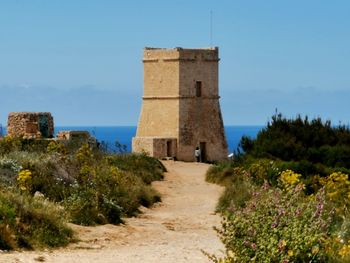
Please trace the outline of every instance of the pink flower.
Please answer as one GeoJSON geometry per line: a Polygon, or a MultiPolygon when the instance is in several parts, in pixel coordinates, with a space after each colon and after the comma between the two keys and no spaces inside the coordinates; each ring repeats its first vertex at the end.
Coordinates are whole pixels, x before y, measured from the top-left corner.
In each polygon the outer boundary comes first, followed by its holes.
{"type": "Polygon", "coordinates": [[[268,190],[270,187],[267,181],[264,181],[264,183],[262,187],[263,190],[268,190]]]}
{"type": "Polygon", "coordinates": [[[252,243],[251,246],[254,251],[256,248],[257,247],[255,243],[252,243]]]}
{"type": "Polygon", "coordinates": [[[280,216],[285,214],[285,210],[284,209],[280,209],[278,212],[279,217],[280,216]]]}

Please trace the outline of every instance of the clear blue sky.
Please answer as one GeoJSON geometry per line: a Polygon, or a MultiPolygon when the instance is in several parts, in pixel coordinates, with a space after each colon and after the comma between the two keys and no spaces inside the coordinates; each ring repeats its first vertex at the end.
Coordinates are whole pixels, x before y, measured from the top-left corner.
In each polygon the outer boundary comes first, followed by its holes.
{"type": "Polygon", "coordinates": [[[276,108],[287,116],[303,115],[307,114],[311,117],[320,116],[335,122],[350,123],[350,1],[344,0],[263,0],[199,1],[189,0],[118,1],[110,0],[0,0],[0,123],[5,125],[9,111],[51,111],[57,125],[136,125],[141,107],[142,85],[142,50],[144,46],[163,47],[205,47],[210,45],[210,9],[213,13],[213,44],[220,47],[220,89],[222,111],[225,125],[265,124],[276,108]]]}

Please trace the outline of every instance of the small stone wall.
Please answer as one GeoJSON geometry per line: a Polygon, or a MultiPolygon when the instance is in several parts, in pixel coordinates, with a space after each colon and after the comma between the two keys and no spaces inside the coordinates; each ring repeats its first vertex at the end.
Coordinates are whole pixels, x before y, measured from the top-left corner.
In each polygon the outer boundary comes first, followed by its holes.
{"type": "Polygon", "coordinates": [[[142,153],[146,153],[154,157],[159,158],[172,157],[176,157],[177,153],[177,139],[175,138],[170,138],[150,137],[134,137],[132,141],[132,147],[134,152],[142,153]]]}
{"type": "Polygon", "coordinates": [[[90,137],[90,135],[88,131],[59,131],[56,136],[57,139],[66,140],[72,140],[76,139],[83,140],[88,140],[90,137]]]}
{"type": "Polygon", "coordinates": [[[13,137],[21,137],[30,139],[43,138],[53,138],[54,130],[54,124],[52,115],[48,112],[13,112],[8,115],[7,135],[13,137]]]}

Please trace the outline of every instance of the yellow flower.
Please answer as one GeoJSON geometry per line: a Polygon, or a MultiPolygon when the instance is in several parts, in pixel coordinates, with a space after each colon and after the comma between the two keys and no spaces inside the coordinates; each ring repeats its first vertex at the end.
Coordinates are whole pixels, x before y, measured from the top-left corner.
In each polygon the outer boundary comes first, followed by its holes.
{"type": "Polygon", "coordinates": [[[292,190],[292,189],[300,183],[300,180],[301,174],[296,173],[291,170],[286,170],[280,173],[279,182],[282,187],[283,188],[288,191],[292,190]]]}
{"type": "Polygon", "coordinates": [[[341,249],[339,250],[338,254],[343,258],[349,255],[350,253],[350,246],[349,244],[347,245],[343,245],[341,249]]]}
{"type": "Polygon", "coordinates": [[[291,257],[295,254],[294,253],[293,250],[288,250],[288,256],[291,257]]]}
{"type": "Polygon", "coordinates": [[[26,169],[24,170],[22,170],[18,173],[17,182],[21,190],[24,191],[29,190],[31,185],[32,173],[30,170],[26,169]]]}
{"type": "Polygon", "coordinates": [[[228,255],[230,258],[234,258],[235,257],[235,253],[231,250],[228,251],[228,255]]]}
{"type": "Polygon", "coordinates": [[[343,214],[346,210],[350,208],[350,183],[348,179],[348,175],[341,172],[334,172],[327,177],[320,180],[320,183],[324,186],[327,198],[331,201],[332,201],[332,204],[336,209],[337,214],[343,214]]]}
{"type": "Polygon", "coordinates": [[[319,251],[319,247],[315,246],[312,248],[312,254],[317,254],[319,251]]]}

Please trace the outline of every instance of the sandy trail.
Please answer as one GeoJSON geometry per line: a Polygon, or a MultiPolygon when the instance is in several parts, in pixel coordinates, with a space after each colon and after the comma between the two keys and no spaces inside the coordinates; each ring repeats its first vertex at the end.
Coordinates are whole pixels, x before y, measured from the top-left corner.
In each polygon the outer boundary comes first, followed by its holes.
{"type": "Polygon", "coordinates": [[[216,203],[222,191],[221,186],[205,183],[205,174],[209,166],[205,164],[165,161],[164,164],[168,171],[165,175],[164,181],[154,183],[154,187],[162,194],[162,202],[149,209],[143,209],[143,214],[135,218],[126,219],[126,224],[121,226],[107,225],[92,227],[72,226],[81,241],[65,248],[49,251],[0,253],[0,262],[12,263],[49,262],[61,263],[94,262],[108,263],[125,262],[135,263],[142,262],[172,263],[191,262],[209,262],[200,250],[202,249],[208,252],[218,254],[223,247],[212,227],[220,225],[220,217],[214,213],[216,203]]]}

